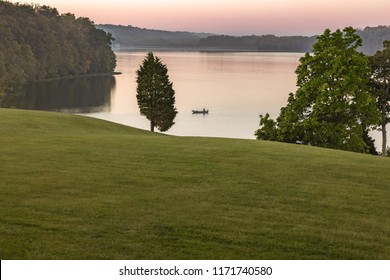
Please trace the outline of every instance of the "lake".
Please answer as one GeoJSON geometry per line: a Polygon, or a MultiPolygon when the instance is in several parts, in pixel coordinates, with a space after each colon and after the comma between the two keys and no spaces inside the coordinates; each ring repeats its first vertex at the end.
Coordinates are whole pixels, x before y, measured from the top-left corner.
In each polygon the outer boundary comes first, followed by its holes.
{"type": "MultiPolygon", "coordinates": [[[[280,107],[286,105],[288,93],[295,90],[296,78],[294,71],[302,54],[288,53],[198,52],[154,52],[167,65],[169,75],[176,93],[176,106],[179,112],[175,120],[175,125],[166,133],[175,135],[188,136],[202,136],[225,137],[254,139],[254,131],[258,128],[259,120],[259,114],[268,112],[274,116],[278,115],[280,107]],[[209,115],[193,115],[191,110],[200,110],[204,108],[209,110],[209,115]]],[[[105,111],[88,113],[87,115],[149,130],[149,124],[145,117],[140,116],[136,98],[136,72],[145,56],[146,52],[117,52],[118,63],[117,70],[124,74],[116,77],[116,84],[111,93],[110,104],[105,111]]]]}
{"type": "MultiPolygon", "coordinates": [[[[254,132],[259,127],[259,114],[269,113],[274,118],[278,116],[281,107],[287,104],[288,93],[296,91],[296,77],[295,70],[299,63],[299,58],[304,54],[298,53],[225,52],[158,51],[154,52],[167,66],[169,75],[176,93],[176,106],[179,112],[175,120],[175,124],[166,134],[185,136],[204,136],[255,139],[254,132]],[[209,115],[193,115],[191,110],[201,110],[204,108],[209,109],[209,115]]],[[[25,93],[8,97],[1,101],[1,106],[29,109],[49,110],[76,113],[119,123],[143,129],[149,129],[150,125],[145,117],[140,116],[136,98],[136,72],[147,52],[132,52],[117,52],[117,70],[123,74],[112,77],[102,77],[69,79],[38,83],[28,88],[25,93]]],[[[380,132],[374,132],[373,136],[377,139],[376,146],[380,147],[380,132]]]]}

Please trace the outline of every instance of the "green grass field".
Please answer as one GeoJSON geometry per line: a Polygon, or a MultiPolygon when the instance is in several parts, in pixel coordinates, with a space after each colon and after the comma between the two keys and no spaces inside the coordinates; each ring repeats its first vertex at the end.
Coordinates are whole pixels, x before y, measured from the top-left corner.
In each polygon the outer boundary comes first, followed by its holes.
{"type": "Polygon", "coordinates": [[[55,113],[0,109],[0,259],[390,259],[390,159],[311,147],[261,141],[210,138],[165,136],[86,117],[55,113]]]}

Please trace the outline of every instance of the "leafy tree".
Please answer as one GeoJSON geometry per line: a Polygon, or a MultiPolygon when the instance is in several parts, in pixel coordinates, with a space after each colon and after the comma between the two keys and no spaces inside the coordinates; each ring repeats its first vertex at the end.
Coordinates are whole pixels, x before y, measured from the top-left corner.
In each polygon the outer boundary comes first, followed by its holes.
{"type": "Polygon", "coordinates": [[[390,57],[390,41],[385,41],[383,45],[384,45],[384,50],[378,52],[374,55],[369,57],[369,60],[371,68],[371,75],[370,84],[372,91],[376,97],[377,101],[377,105],[381,113],[381,118],[380,123],[382,134],[382,149],[381,154],[386,157],[387,151],[387,133],[386,126],[390,121],[390,57]]]}
{"type": "Polygon", "coordinates": [[[110,73],[114,71],[116,64],[116,58],[111,48],[112,36],[95,27],[94,23],[86,18],[77,18],[71,14],[60,15],[56,9],[46,6],[13,3],[0,0],[0,94],[12,92],[30,82],[48,78],[97,73],[110,73]]]}
{"type": "Polygon", "coordinates": [[[373,141],[368,135],[369,127],[376,123],[379,117],[374,98],[370,94],[368,88],[369,70],[367,57],[356,50],[363,42],[352,27],[347,27],[343,31],[339,30],[333,32],[326,30],[323,35],[319,36],[313,47],[313,53],[306,53],[300,60],[300,64],[296,70],[298,88],[295,94],[290,93],[287,106],[282,108],[279,116],[276,121],[269,119],[269,115],[261,116],[261,127],[256,133],[258,139],[297,143],[366,153],[373,149],[373,141]]]}
{"type": "Polygon", "coordinates": [[[167,131],[174,123],[174,120],[177,114],[177,110],[174,106],[175,102],[175,94],[172,83],[169,79],[167,66],[162,63],[160,59],[151,52],[149,52],[141,65],[139,70],[137,70],[137,100],[141,115],[145,116],[150,122],[150,128],[152,132],[156,126],[161,132],[167,131]]]}
{"type": "Polygon", "coordinates": [[[255,136],[259,139],[265,139],[269,141],[278,141],[278,135],[277,124],[275,120],[271,119],[269,114],[268,113],[264,116],[260,114],[260,125],[263,129],[260,129],[255,132],[255,136]]]}

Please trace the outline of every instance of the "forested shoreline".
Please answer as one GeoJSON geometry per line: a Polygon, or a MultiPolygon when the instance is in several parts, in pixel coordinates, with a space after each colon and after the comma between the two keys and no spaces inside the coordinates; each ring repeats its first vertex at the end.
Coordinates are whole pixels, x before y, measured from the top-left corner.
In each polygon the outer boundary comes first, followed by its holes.
{"type": "Polygon", "coordinates": [[[111,46],[114,39],[109,33],[97,28],[91,20],[83,17],[77,18],[72,13],[59,14],[56,8],[31,4],[15,4],[5,1],[0,1],[0,93],[11,92],[16,88],[27,83],[45,79],[100,73],[112,73],[116,66],[116,58],[111,46]]]}
{"type": "MultiPolygon", "coordinates": [[[[147,29],[131,26],[127,26],[108,24],[100,24],[96,27],[112,34],[115,39],[115,46],[119,49],[143,49],[150,50],[150,48],[172,49],[205,50],[236,51],[286,52],[311,52],[314,44],[318,35],[314,36],[278,36],[269,34],[267,35],[236,36],[209,34],[205,33],[179,32],[147,29]]],[[[383,41],[390,40],[390,26],[378,26],[376,27],[366,27],[363,29],[356,29],[357,34],[363,39],[362,45],[358,50],[368,55],[372,55],[377,51],[383,49],[383,41]]]]}

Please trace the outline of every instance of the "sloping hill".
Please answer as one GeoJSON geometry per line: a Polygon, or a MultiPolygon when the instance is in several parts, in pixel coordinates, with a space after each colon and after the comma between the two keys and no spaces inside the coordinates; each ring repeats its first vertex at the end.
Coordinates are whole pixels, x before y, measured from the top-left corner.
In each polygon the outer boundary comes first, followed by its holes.
{"type": "Polygon", "coordinates": [[[390,259],[390,252],[390,217],[390,159],[296,145],[248,140],[165,136],[85,117],[55,113],[0,109],[0,259],[390,259]]]}

